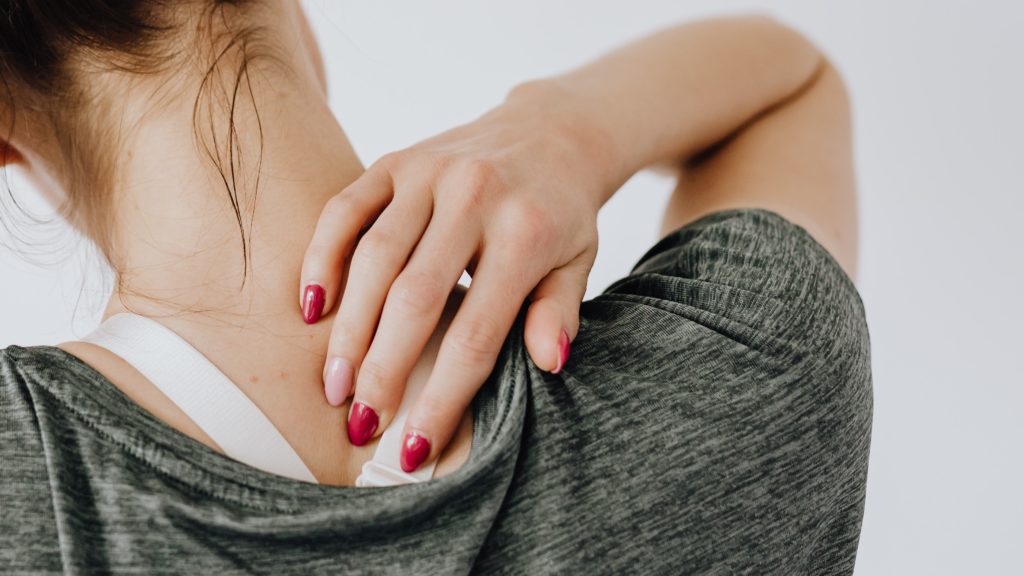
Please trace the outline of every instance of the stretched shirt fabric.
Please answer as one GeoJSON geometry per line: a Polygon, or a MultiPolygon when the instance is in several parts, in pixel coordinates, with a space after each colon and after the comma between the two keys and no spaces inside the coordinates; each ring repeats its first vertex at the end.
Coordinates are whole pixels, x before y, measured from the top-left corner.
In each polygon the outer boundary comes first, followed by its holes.
{"type": "Polygon", "coordinates": [[[331,487],[304,483],[262,472],[218,454],[151,417],[90,366],[55,347],[7,348],[0,356],[0,572],[127,572],[232,573],[567,574],[849,574],[853,570],[863,512],[872,409],[869,339],[862,302],[853,283],[834,260],[806,231],[771,211],[736,208],[708,215],[668,235],[646,253],[631,273],[582,306],[580,331],[567,364],[557,376],[536,368],[522,345],[523,308],[489,379],[471,403],[475,418],[470,459],[457,472],[422,483],[381,488],[331,487]]]}

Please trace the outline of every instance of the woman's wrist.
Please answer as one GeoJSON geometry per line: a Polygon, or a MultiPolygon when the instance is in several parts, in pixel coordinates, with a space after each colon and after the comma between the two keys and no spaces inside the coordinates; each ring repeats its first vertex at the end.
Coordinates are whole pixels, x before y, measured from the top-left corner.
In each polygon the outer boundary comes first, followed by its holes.
{"type": "Polygon", "coordinates": [[[544,129],[550,129],[557,137],[584,154],[593,173],[599,175],[600,184],[596,201],[599,208],[637,171],[630,168],[619,140],[612,127],[603,122],[604,115],[594,100],[588,100],[556,76],[524,82],[513,87],[508,93],[504,105],[525,110],[545,116],[544,129]]]}

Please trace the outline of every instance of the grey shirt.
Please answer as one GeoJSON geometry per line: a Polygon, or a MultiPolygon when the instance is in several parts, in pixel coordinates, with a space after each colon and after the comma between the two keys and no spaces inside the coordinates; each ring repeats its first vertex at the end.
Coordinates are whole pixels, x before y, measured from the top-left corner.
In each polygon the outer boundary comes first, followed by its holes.
{"type": "Polygon", "coordinates": [[[0,572],[339,573],[447,574],[451,573],[848,574],[853,570],[863,512],[872,409],[869,339],[862,302],[853,283],[824,248],[799,227],[771,211],[738,208],[709,215],[666,236],[642,257],[633,272],[581,307],[581,326],[566,367],[556,376],[536,368],[522,345],[522,310],[492,374],[473,402],[475,419],[470,460],[455,473],[418,484],[381,488],[332,487],[307,484],[267,474],[225,457],[179,433],[142,410],[95,370],[56,347],[9,347],[0,356],[0,572]]]}

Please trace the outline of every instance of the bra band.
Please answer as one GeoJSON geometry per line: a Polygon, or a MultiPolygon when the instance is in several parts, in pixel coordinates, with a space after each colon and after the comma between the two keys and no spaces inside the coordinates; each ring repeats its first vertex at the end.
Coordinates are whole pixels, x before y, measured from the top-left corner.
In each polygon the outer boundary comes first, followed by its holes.
{"type": "MultiPolygon", "coordinates": [[[[256,468],[293,479],[316,483],[315,477],[280,432],[251,400],[202,354],[173,331],[154,320],[131,313],[121,313],[111,317],[82,341],[103,347],[123,359],[141,373],[187,415],[230,457],[256,468]]],[[[405,419],[418,390],[407,389],[398,413],[380,439],[373,459],[365,464],[355,486],[385,486],[429,480],[432,476],[437,460],[409,474],[402,471],[399,464],[400,436],[405,419]]]]}

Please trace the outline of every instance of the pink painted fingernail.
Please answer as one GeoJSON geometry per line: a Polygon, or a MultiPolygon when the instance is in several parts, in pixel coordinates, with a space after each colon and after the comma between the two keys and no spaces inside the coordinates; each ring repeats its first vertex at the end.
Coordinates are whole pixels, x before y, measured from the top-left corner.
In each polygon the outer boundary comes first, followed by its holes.
{"type": "Polygon", "coordinates": [[[429,440],[417,432],[410,432],[406,436],[402,446],[400,457],[400,464],[404,472],[410,473],[414,471],[422,464],[429,454],[431,446],[429,440]]]}
{"type": "Polygon", "coordinates": [[[326,398],[329,404],[333,406],[340,406],[351,393],[353,376],[353,367],[348,361],[340,357],[333,357],[328,361],[324,382],[324,390],[326,398]]]}
{"type": "Polygon", "coordinates": [[[557,374],[560,372],[568,358],[570,347],[570,341],[567,332],[563,329],[561,332],[559,340],[559,355],[557,367],[552,372],[552,374],[557,374]]]}
{"type": "Polygon", "coordinates": [[[373,436],[378,424],[378,415],[376,411],[361,402],[354,402],[348,421],[348,434],[350,442],[356,446],[361,446],[367,443],[373,436]]]}
{"type": "Polygon", "coordinates": [[[306,286],[303,297],[303,315],[304,321],[308,324],[312,324],[318,321],[322,314],[325,302],[325,292],[323,287],[317,284],[310,284],[306,286]]]}

